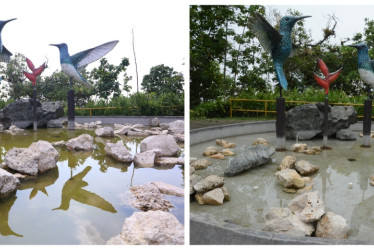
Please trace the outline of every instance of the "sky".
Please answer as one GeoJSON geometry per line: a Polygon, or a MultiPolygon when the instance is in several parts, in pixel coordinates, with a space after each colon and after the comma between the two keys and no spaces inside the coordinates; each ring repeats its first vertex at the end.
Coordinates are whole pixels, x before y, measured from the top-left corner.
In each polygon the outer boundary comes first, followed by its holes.
{"type": "MultiPolygon", "coordinates": [[[[131,1],[109,0],[92,0],[88,1],[74,0],[55,1],[37,0],[1,0],[1,15],[0,20],[17,19],[6,24],[2,32],[2,42],[10,52],[23,54],[31,60],[37,68],[48,59],[48,69],[44,70],[43,75],[49,75],[57,70],[61,70],[58,49],[48,44],[67,43],[71,55],[113,40],[119,40],[117,46],[105,56],[111,64],[118,65],[123,57],[129,58],[130,64],[126,73],[134,79],[129,83],[132,87],[132,92],[136,92],[136,74],[132,43],[132,29],[134,29],[136,58],[138,67],[139,81],[139,90],[144,75],[149,74],[151,67],[161,64],[174,68],[176,72],[181,72],[186,76],[188,57],[188,6],[177,1],[167,0],[148,1],[142,0],[131,1]]],[[[99,60],[88,66],[88,70],[99,66],[99,60]]]]}

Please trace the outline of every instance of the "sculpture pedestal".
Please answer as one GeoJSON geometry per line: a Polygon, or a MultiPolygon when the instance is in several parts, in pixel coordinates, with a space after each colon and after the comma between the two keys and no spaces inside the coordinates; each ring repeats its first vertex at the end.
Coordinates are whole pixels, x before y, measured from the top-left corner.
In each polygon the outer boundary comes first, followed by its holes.
{"type": "Polygon", "coordinates": [[[36,93],[36,88],[34,85],[33,92],[33,130],[35,131],[39,130],[37,128],[37,110],[36,93]]]}
{"type": "Polygon", "coordinates": [[[364,109],[363,128],[363,144],[360,146],[369,148],[370,146],[371,127],[372,106],[372,100],[365,100],[364,103],[364,109]]]}
{"type": "Polygon", "coordinates": [[[68,92],[68,129],[70,130],[74,130],[75,128],[75,112],[74,91],[75,90],[71,89],[68,92]]]}
{"type": "Polygon", "coordinates": [[[332,149],[327,146],[328,138],[328,110],[329,108],[328,99],[329,98],[325,97],[324,108],[324,116],[323,133],[323,144],[322,149],[332,149]]]}
{"type": "Polygon", "coordinates": [[[286,117],[285,112],[285,99],[279,96],[276,100],[276,151],[286,151],[286,147],[285,128],[286,117]]]}

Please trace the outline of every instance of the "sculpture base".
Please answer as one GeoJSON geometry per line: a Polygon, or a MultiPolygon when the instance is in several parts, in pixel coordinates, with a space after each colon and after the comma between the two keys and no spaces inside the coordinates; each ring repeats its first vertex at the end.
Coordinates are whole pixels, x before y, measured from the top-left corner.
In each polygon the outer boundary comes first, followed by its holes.
{"type": "Polygon", "coordinates": [[[74,90],[72,89],[71,88],[68,92],[68,129],[70,130],[74,130],[75,128],[75,109],[74,94],[74,90]]]}
{"type": "Polygon", "coordinates": [[[363,135],[363,144],[360,146],[364,148],[368,148],[372,147],[370,145],[370,140],[371,136],[369,135],[363,135]]]}
{"type": "Polygon", "coordinates": [[[276,151],[278,152],[287,151],[286,148],[286,138],[284,137],[277,137],[276,140],[276,151]]]}
{"type": "Polygon", "coordinates": [[[37,121],[33,121],[33,131],[37,131],[38,129],[37,125],[37,121]]]}
{"type": "Polygon", "coordinates": [[[68,129],[71,130],[75,130],[75,121],[73,121],[69,120],[68,123],[68,129]]]}

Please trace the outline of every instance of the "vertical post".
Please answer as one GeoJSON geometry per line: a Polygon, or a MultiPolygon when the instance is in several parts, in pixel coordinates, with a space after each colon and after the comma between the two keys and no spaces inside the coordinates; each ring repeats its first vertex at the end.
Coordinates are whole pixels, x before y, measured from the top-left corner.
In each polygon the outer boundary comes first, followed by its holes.
{"type": "Polygon", "coordinates": [[[370,146],[371,127],[372,106],[372,100],[368,99],[364,101],[364,109],[363,128],[363,144],[360,146],[363,147],[369,148],[370,146]]]}
{"type": "Polygon", "coordinates": [[[75,130],[75,107],[74,96],[73,83],[72,79],[70,77],[70,88],[68,91],[68,129],[71,130],[75,130]]]}
{"type": "Polygon", "coordinates": [[[37,110],[36,93],[36,86],[33,86],[33,130],[36,131],[37,131],[37,110]]]}
{"type": "Polygon", "coordinates": [[[230,99],[230,118],[232,118],[232,99],[230,99]]]}
{"type": "Polygon", "coordinates": [[[324,117],[323,134],[323,149],[328,149],[327,143],[328,139],[328,110],[329,106],[328,101],[328,97],[326,94],[325,98],[324,109],[324,117]]]}
{"type": "Polygon", "coordinates": [[[265,117],[267,117],[267,112],[268,102],[269,101],[265,100],[265,117]]]}
{"type": "Polygon", "coordinates": [[[286,151],[285,142],[286,142],[285,137],[285,124],[286,120],[285,111],[285,99],[279,96],[276,100],[276,151],[286,151]]]}

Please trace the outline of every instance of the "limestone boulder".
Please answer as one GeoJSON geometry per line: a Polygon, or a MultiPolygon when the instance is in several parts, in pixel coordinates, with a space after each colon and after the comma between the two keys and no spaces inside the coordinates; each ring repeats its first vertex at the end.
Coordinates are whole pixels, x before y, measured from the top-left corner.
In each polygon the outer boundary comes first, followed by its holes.
{"type": "Polygon", "coordinates": [[[99,128],[95,130],[95,132],[96,136],[103,137],[112,137],[114,136],[114,132],[113,128],[109,127],[102,127],[104,128],[99,128]]]}
{"type": "Polygon", "coordinates": [[[204,178],[198,175],[192,174],[190,176],[190,195],[194,194],[195,192],[194,185],[199,182],[204,178]]]}
{"type": "Polygon", "coordinates": [[[185,196],[184,195],[184,189],[182,188],[180,188],[170,184],[162,182],[152,182],[151,184],[155,185],[159,190],[161,194],[171,195],[181,197],[185,196]]]}
{"type": "Polygon", "coordinates": [[[225,148],[235,148],[236,146],[236,144],[231,142],[225,141],[227,140],[220,139],[216,139],[216,144],[225,148]]]}
{"type": "Polygon", "coordinates": [[[156,157],[155,160],[155,164],[158,165],[184,165],[184,160],[183,158],[169,157],[156,157]]]}
{"type": "Polygon", "coordinates": [[[153,167],[155,164],[155,159],[156,155],[155,151],[151,150],[149,151],[148,151],[140,153],[136,153],[134,157],[134,162],[136,166],[147,167],[153,167]]]}
{"type": "Polygon", "coordinates": [[[114,134],[125,135],[127,135],[130,130],[131,130],[131,126],[129,126],[119,125],[121,126],[120,128],[117,124],[116,131],[115,129],[114,134]]]}
{"type": "Polygon", "coordinates": [[[54,120],[49,120],[47,123],[47,128],[62,128],[63,126],[61,121],[57,119],[52,119],[54,120]]]}
{"type": "Polygon", "coordinates": [[[55,168],[60,155],[59,154],[52,144],[46,141],[40,140],[39,141],[32,143],[29,147],[30,151],[31,150],[38,155],[38,172],[41,173],[45,172],[53,168],[55,168]]]}
{"type": "Polygon", "coordinates": [[[306,222],[314,222],[319,220],[326,212],[325,206],[323,201],[319,196],[319,195],[318,191],[316,191],[312,192],[304,193],[294,198],[288,205],[288,207],[292,212],[300,214],[303,221],[306,222]]]}
{"type": "Polygon", "coordinates": [[[156,210],[168,211],[174,207],[169,201],[164,198],[160,191],[158,187],[152,184],[145,184],[147,185],[134,186],[129,189],[132,195],[130,198],[130,204],[134,207],[139,209],[143,211],[156,210]]]}
{"type": "Polygon", "coordinates": [[[18,179],[12,174],[1,168],[0,169],[0,198],[2,198],[6,197],[14,192],[19,184],[20,183],[18,179]]]}
{"type": "Polygon", "coordinates": [[[309,162],[304,160],[299,160],[301,161],[296,162],[295,169],[300,175],[304,176],[311,175],[317,172],[318,172],[319,168],[318,166],[314,165],[309,162]]]}
{"type": "Polygon", "coordinates": [[[176,121],[169,123],[168,130],[170,134],[184,134],[184,121],[182,120],[176,120],[176,121]]]}
{"type": "Polygon", "coordinates": [[[218,205],[222,205],[225,197],[223,192],[221,188],[217,188],[203,194],[203,198],[204,204],[218,205]]]}
{"type": "Polygon", "coordinates": [[[22,174],[33,175],[37,175],[38,171],[38,168],[39,156],[37,153],[30,149],[26,148],[12,148],[6,153],[5,158],[5,162],[9,168],[14,170],[22,174]]]}
{"type": "Polygon", "coordinates": [[[190,164],[190,166],[194,168],[196,170],[206,169],[210,164],[211,166],[211,162],[206,159],[199,159],[195,161],[190,164]]]}
{"type": "Polygon", "coordinates": [[[270,143],[266,140],[263,138],[257,138],[253,143],[252,145],[263,144],[265,146],[270,146],[270,143]]]}
{"type": "Polygon", "coordinates": [[[275,174],[277,178],[280,182],[285,188],[294,189],[292,188],[299,189],[304,188],[306,183],[305,182],[297,172],[293,169],[286,169],[276,172],[275,174]]]}
{"type": "Polygon", "coordinates": [[[141,141],[140,146],[140,152],[143,152],[153,150],[157,150],[161,151],[159,156],[175,156],[180,152],[180,148],[177,144],[173,136],[169,135],[156,135],[154,136],[150,136],[141,141]]]}
{"type": "Polygon", "coordinates": [[[178,220],[175,216],[169,213],[161,211],[149,211],[147,212],[136,212],[132,215],[125,219],[124,225],[120,234],[120,237],[124,245],[184,245],[184,227],[178,220]]]}
{"type": "Polygon", "coordinates": [[[237,155],[230,159],[228,168],[225,170],[224,175],[227,176],[233,176],[250,169],[256,167],[263,165],[269,162],[272,156],[275,152],[274,147],[270,146],[265,146],[261,144],[257,144],[259,145],[248,147],[244,147],[241,153],[237,155]]]}
{"type": "Polygon", "coordinates": [[[66,144],[64,145],[70,150],[75,150],[79,151],[80,150],[85,151],[92,150],[93,148],[93,138],[91,135],[87,134],[83,134],[75,138],[68,140],[66,144]]]}
{"type": "Polygon", "coordinates": [[[209,156],[213,155],[218,154],[218,148],[217,148],[214,146],[210,146],[206,148],[203,153],[203,156],[209,156]]]}
{"type": "Polygon", "coordinates": [[[194,185],[193,186],[194,190],[199,193],[205,193],[216,188],[219,188],[223,186],[225,182],[223,177],[222,177],[215,175],[211,175],[206,177],[194,185]]]}
{"type": "Polygon", "coordinates": [[[316,231],[316,236],[319,237],[327,238],[340,239],[347,239],[348,237],[349,227],[348,227],[346,219],[341,216],[329,211],[317,222],[316,231]]]}
{"type": "Polygon", "coordinates": [[[278,170],[290,169],[294,169],[295,167],[296,161],[296,157],[292,156],[286,156],[282,161],[279,167],[278,166],[278,170]]]}
{"type": "Polygon", "coordinates": [[[120,140],[116,143],[106,143],[106,145],[104,149],[106,154],[114,158],[119,161],[124,162],[132,162],[134,158],[129,150],[124,145],[122,140],[120,140]]]}
{"type": "Polygon", "coordinates": [[[220,153],[225,156],[232,156],[236,155],[236,153],[232,151],[228,148],[225,149],[220,152],[220,153]]]}

